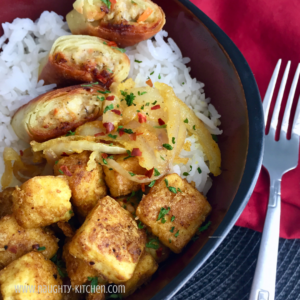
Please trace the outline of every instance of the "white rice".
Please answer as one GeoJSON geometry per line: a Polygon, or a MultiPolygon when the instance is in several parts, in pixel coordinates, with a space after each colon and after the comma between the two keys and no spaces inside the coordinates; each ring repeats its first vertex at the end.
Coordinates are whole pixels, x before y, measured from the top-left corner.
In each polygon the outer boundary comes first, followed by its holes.
{"type": "MultiPolygon", "coordinates": [[[[18,150],[29,147],[16,136],[10,124],[11,117],[18,108],[32,99],[54,88],[54,84],[44,86],[43,81],[37,82],[39,62],[47,53],[56,39],[60,36],[69,34],[67,23],[63,22],[63,17],[53,12],[44,11],[36,22],[29,19],[16,19],[11,23],[2,24],[4,34],[0,39],[0,46],[3,50],[0,54],[0,156],[2,157],[4,148],[10,146],[18,150]]],[[[129,77],[133,78],[138,86],[144,86],[148,77],[154,82],[158,81],[170,85],[174,90],[177,96],[195,111],[196,115],[202,120],[211,133],[217,135],[223,133],[218,127],[220,123],[220,116],[214,107],[210,102],[210,98],[206,98],[204,91],[204,84],[191,77],[190,72],[191,68],[187,66],[191,59],[187,57],[183,57],[181,51],[172,38],[167,38],[169,34],[165,31],[161,31],[151,40],[144,41],[135,46],[128,48],[126,52],[130,59],[131,65],[129,77]]],[[[191,151],[181,151],[180,157],[190,158],[186,165],[181,164],[173,166],[173,171],[186,178],[189,182],[194,181],[198,190],[206,194],[213,182],[209,177],[209,169],[205,163],[206,159],[195,137],[191,136],[186,139],[192,144],[191,151]],[[190,173],[187,177],[182,174],[190,173]],[[200,167],[201,173],[197,172],[200,167]]],[[[4,171],[3,162],[0,166],[0,177],[4,171]]]]}

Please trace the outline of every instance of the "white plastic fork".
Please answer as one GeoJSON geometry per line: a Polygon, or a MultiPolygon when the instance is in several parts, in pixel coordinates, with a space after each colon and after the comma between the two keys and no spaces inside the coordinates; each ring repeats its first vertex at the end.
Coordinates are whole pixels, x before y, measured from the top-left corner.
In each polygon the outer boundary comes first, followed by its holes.
{"type": "MultiPolygon", "coordinates": [[[[274,300],[275,296],[275,289],[279,237],[281,204],[281,177],[287,172],[295,168],[298,164],[300,122],[299,118],[300,110],[299,98],[292,128],[291,140],[287,140],[287,134],[292,104],[300,72],[300,64],[298,65],[289,94],[280,131],[280,136],[279,141],[275,141],[275,137],[279,113],[284,92],[291,63],[290,60],[287,65],[282,79],[273,113],[269,132],[265,137],[263,165],[268,170],[270,178],[270,190],[269,201],[257,263],[249,300],[274,300]]],[[[268,114],[281,63],[281,58],[276,66],[267,90],[263,103],[265,125],[267,124],[268,114]]]]}

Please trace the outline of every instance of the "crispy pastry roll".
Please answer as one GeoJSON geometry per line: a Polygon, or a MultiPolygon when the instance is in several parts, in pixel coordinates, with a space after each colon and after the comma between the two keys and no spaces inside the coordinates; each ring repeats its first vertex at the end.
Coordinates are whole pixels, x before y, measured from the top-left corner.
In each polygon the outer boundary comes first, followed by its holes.
{"type": "Polygon", "coordinates": [[[40,73],[39,78],[44,80],[46,84],[56,83],[60,87],[89,82],[97,82],[102,86],[108,88],[112,82],[120,82],[126,79],[129,73],[130,67],[130,61],[126,54],[121,52],[114,47],[109,47],[109,41],[94,36],[78,35],[70,35],[60,37],[55,41],[48,56],[46,56],[40,67],[40,73]]]}
{"type": "Polygon", "coordinates": [[[82,86],[75,86],[54,90],[39,96],[18,109],[14,115],[11,123],[14,130],[19,138],[27,142],[34,140],[38,142],[42,142],[54,138],[61,136],[81,125],[87,122],[97,119],[102,114],[102,103],[99,99],[102,94],[103,88],[97,85],[89,85],[90,87],[82,86]]]}
{"type": "Polygon", "coordinates": [[[74,9],[66,17],[70,29],[73,34],[83,34],[96,36],[116,42],[119,47],[124,47],[131,46],[139,42],[147,39],[151,37],[161,30],[165,23],[165,15],[162,9],[150,0],[109,0],[105,1],[97,0],[77,0],[73,5],[74,9]]]}

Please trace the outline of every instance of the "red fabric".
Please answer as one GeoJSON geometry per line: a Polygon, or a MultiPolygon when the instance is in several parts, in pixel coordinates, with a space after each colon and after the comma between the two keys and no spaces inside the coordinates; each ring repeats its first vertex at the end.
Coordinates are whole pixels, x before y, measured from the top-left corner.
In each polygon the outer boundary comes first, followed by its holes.
{"type": "MultiPolygon", "coordinates": [[[[254,1],[228,0],[190,0],[196,5],[224,30],[226,34],[230,37],[240,50],[248,62],[255,76],[262,98],[264,97],[270,79],[278,59],[282,58],[281,75],[288,59],[292,61],[292,65],[289,78],[288,87],[289,87],[297,65],[300,61],[300,0],[258,0],[254,1]]],[[[284,238],[300,238],[300,167],[284,175],[282,182],[282,207],[280,236],[284,238]]],[[[236,225],[250,228],[262,232],[269,194],[269,178],[268,173],[264,168],[260,174],[258,181],[252,196],[249,202],[236,225]]],[[[296,99],[299,99],[299,87],[296,92],[296,99]]],[[[286,100],[287,93],[286,93],[283,101],[286,100]]]]}

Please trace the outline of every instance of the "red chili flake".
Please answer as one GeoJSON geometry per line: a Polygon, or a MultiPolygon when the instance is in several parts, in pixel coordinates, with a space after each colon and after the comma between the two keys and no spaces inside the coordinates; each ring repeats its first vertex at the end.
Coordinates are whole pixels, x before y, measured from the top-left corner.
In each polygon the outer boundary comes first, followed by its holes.
{"type": "Polygon", "coordinates": [[[103,125],[106,129],[106,133],[109,133],[114,130],[115,126],[114,128],[114,125],[110,122],[106,123],[103,123],[103,125]]]}
{"type": "Polygon", "coordinates": [[[24,154],[24,153],[21,149],[20,151],[20,155],[23,156],[24,154]]]}
{"type": "Polygon", "coordinates": [[[159,125],[165,125],[165,123],[160,117],[158,120],[159,125]]]}
{"type": "Polygon", "coordinates": [[[115,98],[115,96],[113,95],[109,96],[107,96],[106,99],[108,101],[113,101],[115,98]]]}
{"type": "Polygon", "coordinates": [[[111,10],[113,10],[115,5],[117,2],[116,0],[110,0],[111,4],[111,10]]]}
{"type": "Polygon", "coordinates": [[[131,140],[136,141],[136,133],[132,133],[134,134],[130,134],[129,136],[131,140]]]}
{"type": "Polygon", "coordinates": [[[145,191],[145,184],[143,182],[141,185],[141,189],[144,193],[145,191]]]}
{"type": "Polygon", "coordinates": [[[121,136],[125,133],[123,129],[119,129],[119,135],[121,136]]]}
{"type": "Polygon", "coordinates": [[[146,123],[147,122],[147,118],[144,114],[140,113],[138,113],[138,119],[139,123],[146,123]]]}
{"type": "Polygon", "coordinates": [[[156,110],[161,108],[160,105],[156,105],[152,107],[151,106],[151,110],[156,110]]]}
{"type": "Polygon", "coordinates": [[[99,132],[101,133],[98,133],[94,135],[95,137],[100,136],[104,136],[106,134],[103,132],[99,132]]]}
{"type": "Polygon", "coordinates": [[[63,156],[69,156],[64,152],[60,155],[63,156]]]}
{"type": "Polygon", "coordinates": [[[65,165],[64,165],[60,167],[60,170],[65,174],[63,175],[72,176],[73,175],[69,170],[67,166],[65,165]]]}
{"type": "Polygon", "coordinates": [[[118,115],[121,115],[121,111],[119,110],[114,109],[112,110],[111,111],[118,115]]]}
{"type": "Polygon", "coordinates": [[[144,133],[140,133],[136,132],[136,136],[144,135],[142,134],[144,133]]]}
{"type": "Polygon", "coordinates": [[[154,170],[154,168],[153,168],[149,170],[148,169],[145,173],[145,177],[146,176],[149,178],[151,178],[153,174],[154,170]]]}
{"type": "Polygon", "coordinates": [[[158,257],[161,257],[162,255],[162,250],[163,250],[161,246],[160,248],[156,250],[156,253],[158,257]]]}
{"type": "Polygon", "coordinates": [[[113,41],[111,41],[106,44],[109,46],[114,47],[118,47],[118,45],[113,41]]]}
{"type": "Polygon", "coordinates": [[[103,159],[104,157],[104,159],[108,157],[108,154],[104,153],[100,156],[102,156],[103,159]]]}
{"type": "Polygon", "coordinates": [[[151,87],[153,87],[153,84],[151,79],[150,79],[146,81],[146,84],[150,86],[151,87]]]}
{"type": "Polygon", "coordinates": [[[139,148],[133,148],[132,153],[131,151],[131,156],[142,156],[142,153],[139,148]]]}
{"type": "Polygon", "coordinates": [[[17,253],[17,246],[12,246],[8,248],[8,251],[15,254],[17,253]]]}

